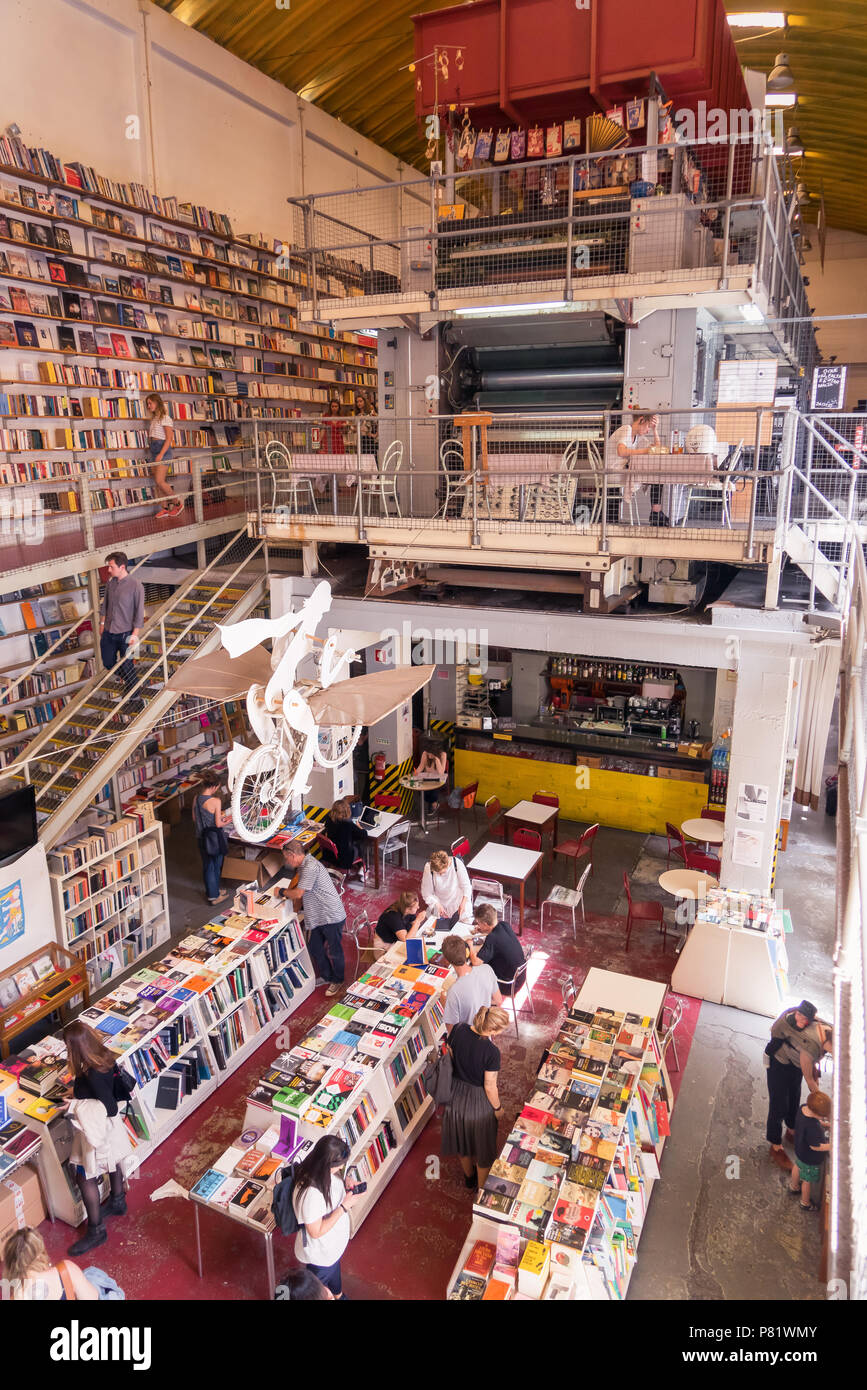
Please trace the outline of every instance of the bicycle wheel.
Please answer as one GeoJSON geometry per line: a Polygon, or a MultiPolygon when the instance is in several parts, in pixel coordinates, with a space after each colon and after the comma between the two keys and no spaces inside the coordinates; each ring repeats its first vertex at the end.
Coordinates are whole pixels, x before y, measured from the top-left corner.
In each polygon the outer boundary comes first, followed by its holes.
{"type": "Polygon", "coordinates": [[[360,738],[362,725],[355,726],[332,726],[319,729],[314,751],[315,760],[322,768],[332,768],[340,765],[350,757],[360,738]]]}
{"type": "Polygon", "coordinates": [[[291,796],[291,774],[290,761],[285,750],[273,744],[253,749],[248,758],[239,768],[232,791],[232,816],[234,825],[243,839],[251,843],[259,843],[271,837],[282,825],[291,796]]]}

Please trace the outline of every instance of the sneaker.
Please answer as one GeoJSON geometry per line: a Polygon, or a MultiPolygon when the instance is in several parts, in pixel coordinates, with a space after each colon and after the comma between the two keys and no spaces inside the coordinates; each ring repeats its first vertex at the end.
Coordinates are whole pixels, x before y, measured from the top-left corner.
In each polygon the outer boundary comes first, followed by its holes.
{"type": "Polygon", "coordinates": [[[331,982],[326,989],[326,997],[332,997],[342,992],[345,987],[343,982],[331,982]]]}
{"type": "Polygon", "coordinates": [[[107,1238],[107,1232],[104,1221],[95,1226],[88,1225],[84,1236],[68,1248],[68,1254],[72,1256],[78,1256],[82,1255],[106,1242],[107,1238]]]}

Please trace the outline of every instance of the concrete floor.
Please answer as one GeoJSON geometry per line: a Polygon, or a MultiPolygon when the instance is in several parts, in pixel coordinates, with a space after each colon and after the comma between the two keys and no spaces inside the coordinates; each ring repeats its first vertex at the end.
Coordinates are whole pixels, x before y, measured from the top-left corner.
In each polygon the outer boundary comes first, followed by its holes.
{"type": "MultiPolygon", "coordinates": [[[[660,1181],[653,1196],[629,1293],[631,1300],[822,1299],[825,1290],[818,1282],[821,1240],[818,1214],[804,1214],[780,1186],[781,1171],[769,1162],[765,1139],[766,1089],[762,1058],[770,1020],[734,1009],[703,1003],[681,1084],[660,1181]]],[[[789,941],[791,996],[812,998],[825,1018],[832,1015],[831,955],[834,931],[834,823],[821,812],[796,810],[786,851],[779,859],[778,886],[783,902],[792,908],[795,931],[789,941]]],[[[655,882],[655,857],[664,852],[664,840],[605,827],[597,838],[595,868],[586,897],[588,913],[606,915],[621,911],[623,870],[637,871],[643,896],[662,894],[655,882]]],[[[173,926],[187,930],[208,919],[191,826],[185,823],[173,828],[166,844],[173,926]]],[[[432,848],[450,844],[458,832],[452,821],[433,828],[428,839],[410,837],[410,869],[419,872],[432,848]]],[[[560,864],[544,873],[543,894],[554,880],[567,881],[560,864]]],[[[485,840],[481,816],[476,827],[464,825],[475,847],[485,840]]],[[[562,837],[580,828],[563,822],[562,837]]],[[[382,1204],[398,1199],[399,1184],[382,1204]]],[[[441,1290],[432,1288],[426,1297],[441,1298],[441,1290]]]]}

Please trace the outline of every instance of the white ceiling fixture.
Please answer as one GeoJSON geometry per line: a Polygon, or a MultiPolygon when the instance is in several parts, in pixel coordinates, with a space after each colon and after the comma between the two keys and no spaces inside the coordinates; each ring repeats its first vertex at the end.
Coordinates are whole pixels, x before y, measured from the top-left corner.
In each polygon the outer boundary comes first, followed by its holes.
{"type": "Polygon", "coordinates": [[[577,305],[564,301],[525,304],[485,306],[458,309],[454,311],[455,316],[470,317],[483,317],[505,315],[515,315],[575,309],[577,305]]]}
{"type": "Polygon", "coordinates": [[[772,92],[782,91],[792,87],[795,80],[789,64],[789,57],[787,53],[781,52],[776,55],[774,66],[767,78],[767,89],[772,92]]]}
{"type": "Polygon", "coordinates": [[[798,99],[797,93],[793,92],[767,92],[765,98],[765,107],[784,108],[794,107],[798,99]]]}
{"type": "Polygon", "coordinates": [[[739,309],[742,316],[747,322],[754,323],[764,322],[764,316],[760,308],[756,305],[752,303],[740,305],[739,309]]]}
{"type": "Polygon", "coordinates": [[[746,12],[738,14],[731,14],[727,16],[730,27],[737,28],[752,28],[767,29],[782,28],[786,26],[787,17],[786,12],[768,11],[766,12],[746,12]]]}

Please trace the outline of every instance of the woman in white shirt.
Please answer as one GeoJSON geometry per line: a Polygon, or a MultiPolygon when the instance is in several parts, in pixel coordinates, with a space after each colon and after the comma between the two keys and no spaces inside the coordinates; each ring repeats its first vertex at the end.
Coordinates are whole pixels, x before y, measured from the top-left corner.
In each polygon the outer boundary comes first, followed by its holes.
{"type": "MultiPolygon", "coordinates": [[[[609,436],[606,462],[610,471],[619,467],[628,468],[628,460],[632,454],[647,454],[651,448],[660,448],[660,439],[658,431],[659,417],[654,414],[640,414],[634,417],[634,424],[625,423],[609,436]]],[[[669,525],[669,519],[661,512],[662,484],[651,484],[649,489],[651,506],[650,525],[669,525]]],[[[609,515],[609,521],[620,519],[609,515]]]]}
{"type": "Polygon", "coordinates": [[[180,515],[184,509],[184,500],[176,499],[172,489],[167,482],[167,471],[174,435],[173,423],[165,402],[158,394],[152,393],[145,398],[145,405],[149,418],[148,432],[149,442],[148,448],[152,474],[156,491],[164,498],[172,498],[173,506],[165,504],[157,514],[159,518],[180,515]]]}
{"type": "Polygon", "coordinates": [[[440,919],[451,919],[451,923],[458,920],[469,921],[472,908],[472,894],[468,873],[462,861],[438,849],[431,856],[423,871],[421,887],[421,894],[430,911],[440,919]]]}
{"type": "Polygon", "coordinates": [[[292,1193],[293,1208],[301,1227],[295,1238],[295,1255],[331,1292],[336,1299],[342,1298],[340,1260],[352,1235],[348,1211],[361,1195],[346,1190],[341,1174],[349,1155],[349,1147],[337,1135],[326,1135],[319,1139],[311,1152],[298,1166],[292,1193]]]}

